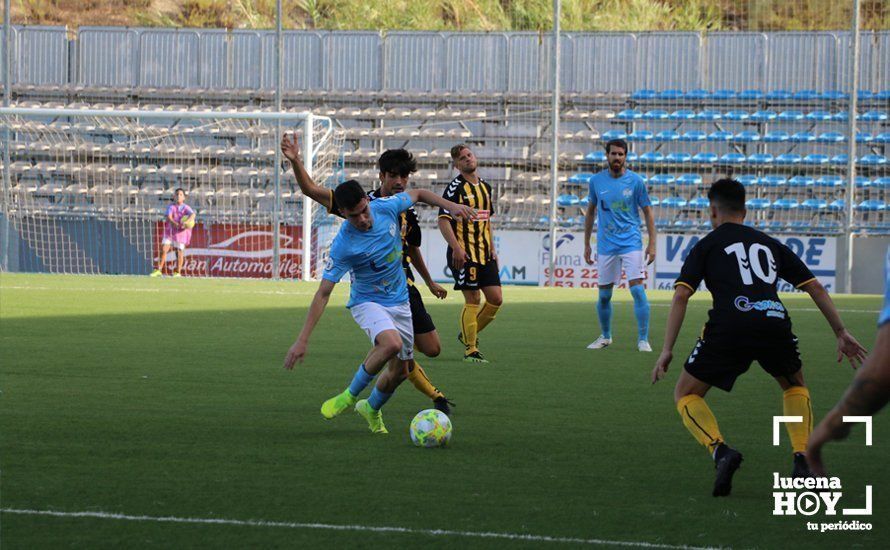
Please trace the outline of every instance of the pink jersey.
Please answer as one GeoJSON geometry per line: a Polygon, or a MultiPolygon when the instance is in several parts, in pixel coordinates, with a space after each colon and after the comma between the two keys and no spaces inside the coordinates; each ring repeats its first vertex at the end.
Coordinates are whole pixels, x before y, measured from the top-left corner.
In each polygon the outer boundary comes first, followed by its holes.
{"type": "Polygon", "coordinates": [[[187,245],[189,244],[192,232],[192,229],[182,229],[170,223],[169,219],[171,218],[178,223],[184,218],[195,214],[194,210],[186,204],[178,205],[174,203],[169,206],[166,213],[167,216],[164,230],[164,238],[173,240],[173,241],[187,245]]]}

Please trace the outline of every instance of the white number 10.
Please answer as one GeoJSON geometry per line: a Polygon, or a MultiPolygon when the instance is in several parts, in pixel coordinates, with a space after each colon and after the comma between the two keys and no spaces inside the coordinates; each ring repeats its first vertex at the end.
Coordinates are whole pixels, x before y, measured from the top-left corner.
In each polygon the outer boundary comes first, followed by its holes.
{"type": "Polygon", "coordinates": [[[768,247],[758,243],[752,244],[747,252],[743,243],[737,242],[725,248],[725,252],[729,255],[735,254],[739,267],[740,275],[744,284],[749,285],[753,285],[752,271],[756,276],[767,284],[771,284],[775,282],[777,274],[775,261],[771,251],[768,247]],[[760,251],[766,254],[766,271],[761,261],[760,251]]]}

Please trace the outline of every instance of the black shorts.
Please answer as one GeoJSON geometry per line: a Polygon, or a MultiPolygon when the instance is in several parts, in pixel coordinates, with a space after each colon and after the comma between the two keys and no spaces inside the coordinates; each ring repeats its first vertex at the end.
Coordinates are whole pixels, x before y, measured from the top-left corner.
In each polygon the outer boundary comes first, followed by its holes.
{"type": "Polygon", "coordinates": [[[409,299],[409,303],[412,315],[413,329],[414,335],[423,334],[434,331],[436,328],[429,314],[426,309],[419,291],[414,285],[409,283],[408,287],[409,299]]]}
{"type": "Polygon", "coordinates": [[[460,271],[455,271],[452,266],[452,258],[451,249],[449,248],[446,253],[446,260],[455,282],[454,290],[477,290],[484,287],[495,286],[501,286],[497,261],[490,261],[483,265],[468,260],[460,271]]]}
{"type": "Polygon", "coordinates": [[[773,377],[791,376],[802,368],[798,346],[798,339],[789,329],[777,335],[755,339],[741,339],[727,335],[713,337],[706,334],[700,338],[684,365],[686,371],[699,380],[728,392],[732,389],[736,378],[747,371],[753,361],[757,361],[764,370],[773,377]]]}

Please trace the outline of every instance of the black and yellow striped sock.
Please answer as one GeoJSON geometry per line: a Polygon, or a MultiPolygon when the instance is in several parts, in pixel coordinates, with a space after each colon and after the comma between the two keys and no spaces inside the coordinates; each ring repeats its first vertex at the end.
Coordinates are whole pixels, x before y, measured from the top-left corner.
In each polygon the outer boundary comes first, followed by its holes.
{"type": "Polygon", "coordinates": [[[697,441],[706,447],[712,455],[715,449],[724,441],[719,429],[716,419],[704,399],[697,395],[691,394],[683,397],[677,403],[677,409],[682,419],[684,425],[697,441]]]}
{"type": "Polygon", "coordinates": [[[444,396],[430,381],[421,365],[415,361],[409,371],[408,376],[408,380],[413,384],[416,389],[428,397],[433,400],[444,396]]]}

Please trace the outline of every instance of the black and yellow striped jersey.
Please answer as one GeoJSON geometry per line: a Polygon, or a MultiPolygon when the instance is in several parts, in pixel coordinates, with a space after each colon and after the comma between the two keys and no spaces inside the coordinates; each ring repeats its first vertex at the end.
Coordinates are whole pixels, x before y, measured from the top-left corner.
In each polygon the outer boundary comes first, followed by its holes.
{"type": "Polygon", "coordinates": [[[475,221],[455,220],[448,211],[440,208],[439,217],[449,219],[453,230],[458,241],[464,249],[470,261],[483,265],[492,259],[493,244],[491,240],[490,220],[495,212],[491,186],[480,178],[477,184],[470,183],[459,173],[444,190],[443,197],[447,200],[476,209],[478,216],[475,221]]]}

